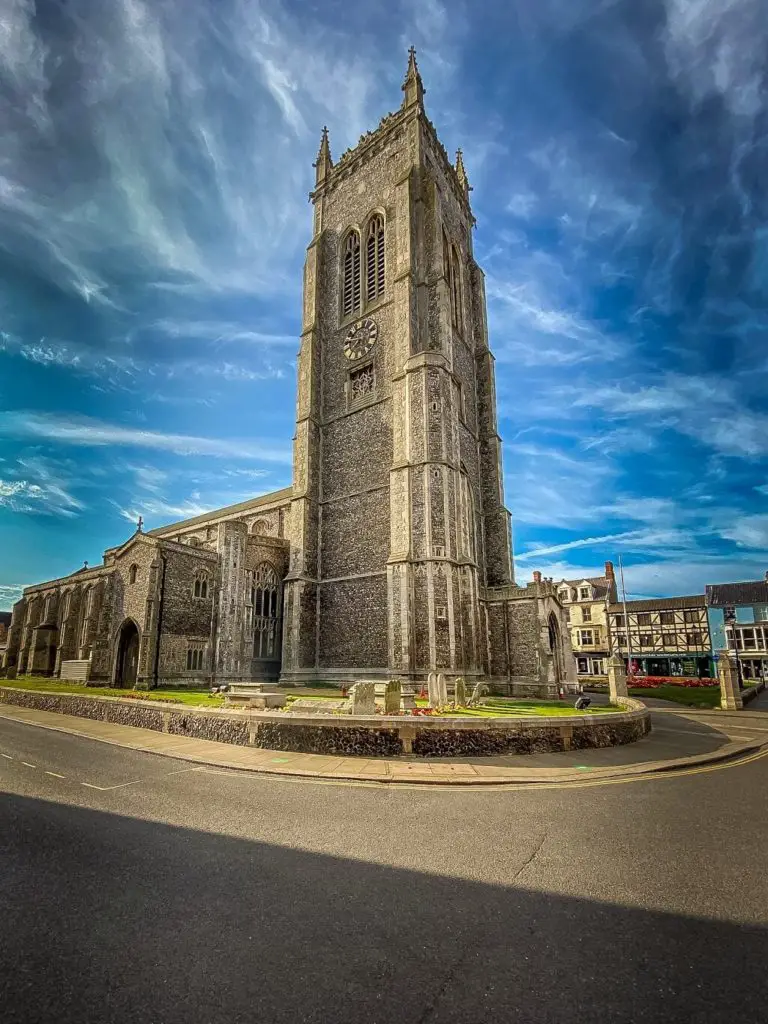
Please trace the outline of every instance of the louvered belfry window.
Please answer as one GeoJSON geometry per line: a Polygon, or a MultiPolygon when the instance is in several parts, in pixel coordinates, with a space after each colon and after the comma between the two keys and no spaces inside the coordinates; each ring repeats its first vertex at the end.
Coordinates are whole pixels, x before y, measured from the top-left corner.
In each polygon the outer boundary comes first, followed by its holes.
{"type": "Polygon", "coordinates": [[[384,294],[385,274],[385,255],[384,224],[383,217],[379,214],[372,216],[368,224],[366,242],[366,299],[369,303],[384,294]]]}
{"type": "Polygon", "coordinates": [[[349,316],[359,311],[361,304],[361,274],[360,251],[360,239],[357,231],[351,231],[346,238],[343,260],[343,316],[349,316]]]}

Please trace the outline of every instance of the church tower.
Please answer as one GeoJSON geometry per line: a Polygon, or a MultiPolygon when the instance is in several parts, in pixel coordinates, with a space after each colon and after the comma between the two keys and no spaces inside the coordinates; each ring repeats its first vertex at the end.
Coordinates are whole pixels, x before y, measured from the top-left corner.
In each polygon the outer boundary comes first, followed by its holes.
{"type": "Polygon", "coordinates": [[[15,610],[3,667],[8,672],[77,673],[69,678],[141,679],[142,685],[191,678],[243,683],[326,681],[339,683],[396,677],[420,685],[431,672],[489,682],[496,692],[525,696],[552,696],[577,684],[568,624],[554,584],[537,572],[526,587],[514,582],[509,515],[504,506],[501,443],[497,431],[494,367],[488,341],[483,275],[473,256],[470,187],[461,151],[451,162],[425,113],[423,84],[411,49],[400,107],[335,162],[325,128],[315,166],[312,234],[305,263],[292,487],[144,534],[141,529],[122,546],[105,552],[103,565],[26,589],[15,610]]]}
{"type": "Polygon", "coordinates": [[[387,677],[422,679],[432,670],[473,678],[487,672],[486,622],[481,602],[483,588],[513,583],[509,516],[503,504],[500,440],[497,433],[493,359],[488,347],[483,276],[473,257],[470,188],[460,151],[452,164],[425,113],[423,83],[411,49],[400,107],[334,164],[325,128],[315,166],[314,229],[305,264],[302,338],[298,364],[298,388],[291,515],[291,562],[285,590],[282,679],[387,677]]]}

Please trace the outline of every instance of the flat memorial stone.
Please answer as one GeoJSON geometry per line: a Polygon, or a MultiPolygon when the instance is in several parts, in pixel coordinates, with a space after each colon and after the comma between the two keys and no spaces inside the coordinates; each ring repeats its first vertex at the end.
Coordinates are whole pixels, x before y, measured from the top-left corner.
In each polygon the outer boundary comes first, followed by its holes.
{"type": "Polygon", "coordinates": [[[291,702],[288,708],[289,713],[297,712],[319,714],[332,714],[343,709],[346,705],[346,701],[342,699],[336,700],[307,698],[309,699],[301,699],[291,702]]]}

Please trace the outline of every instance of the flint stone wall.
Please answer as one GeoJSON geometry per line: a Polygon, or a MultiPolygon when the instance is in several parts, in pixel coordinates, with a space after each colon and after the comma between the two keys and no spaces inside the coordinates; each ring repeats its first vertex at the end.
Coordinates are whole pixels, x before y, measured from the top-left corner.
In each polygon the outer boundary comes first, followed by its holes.
{"type": "Polygon", "coordinates": [[[193,708],[132,699],[59,694],[0,687],[0,702],[220,742],[277,750],[373,757],[390,757],[408,754],[424,757],[463,756],[489,756],[604,747],[634,742],[650,732],[650,713],[641,702],[630,698],[622,701],[623,712],[510,722],[502,719],[485,719],[481,727],[476,719],[425,719],[397,717],[338,717],[305,714],[288,716],[284,713],[193,708]]]}

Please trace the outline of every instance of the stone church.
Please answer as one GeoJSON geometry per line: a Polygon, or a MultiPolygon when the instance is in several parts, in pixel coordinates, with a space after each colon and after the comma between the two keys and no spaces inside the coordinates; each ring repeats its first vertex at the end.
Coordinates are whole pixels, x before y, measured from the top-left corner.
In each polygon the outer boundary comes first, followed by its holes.
{"type": "Polygon", "coordinates": [[[460,150],[452,164],[425,112],[423,83],[411,50],[401,106],[334,163],[325,129],[315,167],[313,231],[305,262],[292,487],[159,529],[137,531],[120,546],[105,551],[102,565],[28,588],[14,609],[4,666],[7,677],[28,673],[85,679],[93,683],[146,687],[263,679],[292,683],[398,678],[420,684],[432,670],[491,683],[503,693],[553,694],[575,684],[575,665],[562,605],[551,581],[537,579],[523,588],[514,582],[510,518],[504,504],[501,442],[497,429],[494,363],[488,340],[483,273],[473,258],[470,190],[460,150]]]}

